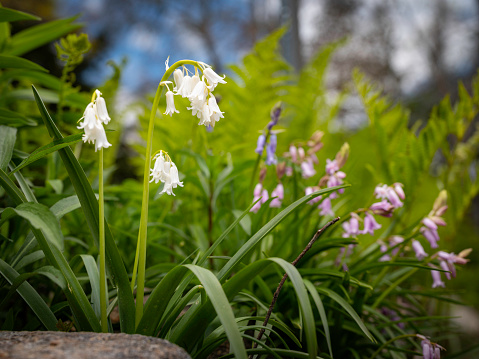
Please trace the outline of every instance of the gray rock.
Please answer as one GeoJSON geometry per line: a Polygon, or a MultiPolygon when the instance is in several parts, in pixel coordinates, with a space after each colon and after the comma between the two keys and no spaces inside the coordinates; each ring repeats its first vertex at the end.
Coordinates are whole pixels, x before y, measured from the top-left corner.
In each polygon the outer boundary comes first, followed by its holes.
{"type": "Polygon", "coordinates": [[[132,358],[145,359],[192,359],[181,347],[162,339],[138,335],[78,332],[77,333],[57,332],[20,332],[0,331],[0,359],[57,359],[61,358],[76,359],[128,359],[132,358]]]}

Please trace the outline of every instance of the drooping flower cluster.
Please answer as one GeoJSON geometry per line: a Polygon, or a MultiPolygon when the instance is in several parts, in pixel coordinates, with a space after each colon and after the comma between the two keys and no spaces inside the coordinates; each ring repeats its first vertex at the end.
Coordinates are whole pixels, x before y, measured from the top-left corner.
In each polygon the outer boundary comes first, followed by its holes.
{"type": "MultiPolygon", "coordinates": [[[[443,273],[448,280],[456,277],[456,271],[455,264],[465,265],[469,260],[465,258],[473,249],[467,249],[462,251],[457,255],[453,253],[449,253],[442,251],[438,251],[437,255],[441,269],[448,271],[443,273]]],[[[445,283],[441,279],[441,272],[432,269],[431,273],[433,280],[432,288],[441,287],[445,287],[445,283]]]]}
{"type": "Polygon", "coordinates": [[[254,195],[253,202],[254,202],[258,201],[251,209],[250,212],[252,212],[257,213],[261,206],[263,204],[269,199],[269,195],[267,190],[262,187],[264,186],[260,183],[256,184],[256,185],[254,189],[254,195]],[[261,198],[259,202],[258,200],[261,198]]]}
{"type": "Polygon", "coordinates": [[[385,184],[376,186],[375,191],[376,198],[380,199],[382,200],[371,205],[369,209],[375,214],[380,215],[384,217],[391,217],[393,212],[395,209],[403,206],[403,202],[400,201],[405,199],[405,194],[403,190],[403,185],[400,183],[394,183],[391,187],[385,184]]]}
{"type": "MultiPolygon", "coordinates": [[[[202,72],[201,80],[198,71],[195,67],[195,75],[190,76],[186,67],[174,71],[174,77],[175,85],[172,92],[168,89],[166,96],[167,104],[167,109],[165,113],[171,115],[177,111],[174,102],[174,95],[178,95],[189,99],[191,105],[187,110],[192,110],[192,114],[198,117],[199,121],[198,125],[203,125],[207,127],[214,127],[216,122],[223,118],[223,112],[220,110],[213,92],[218,83],[226,84],[224,78],[215,73],[210,66],[201,62],[197,62],[201,68],[202,72]]],[[[166,80],[163,84],[167,85],[166,80]]]]}
{"type": "Polygon", "coordinates": [[[418,334],[416,336],[421,339],[422,339],[421,344],[424,359],[440,359],[440,352],[441,350],[445,350],[446,349],[436,343],[431,342],[430,339],[422,335],[418,334]]]}
{"type": "Polygon", "coordinates": [[[95,152],[102,148],[107,148],[111,146],[107,139],[103,124],[108,124],[111,119],[109,116],[104,98],[101,97],[101,92],[97,89],[92,97],[92,101],[88,104],[80,121],[83,120],[77,128],[85,130],[82,138],[85,143],[95,143],[95,152]]]}
{"type": "Polygon", "coordinates": [[[165,151],[159,151],[161,152],[154,157],[155,161],[156,159],[153,169],[150,169],[150,174],[151,178],[150,183],[154,181],[156,183],[160,182],[164,183],[164,189],[159,193],[166,193],[175,196],[172,190],[178,186],[183,187],[183,182],[180,182],[179,177],[178,170],[175,164],[171,159],[165,151]]]}

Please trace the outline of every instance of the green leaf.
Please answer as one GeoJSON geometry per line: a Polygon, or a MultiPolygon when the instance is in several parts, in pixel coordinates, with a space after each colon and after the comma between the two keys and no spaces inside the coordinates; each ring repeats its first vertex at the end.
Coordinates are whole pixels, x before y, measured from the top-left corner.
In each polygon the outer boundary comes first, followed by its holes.
{"type": "Polygon", "coordinates": [[[72,211],[81,207],[81,205],[79,201],[78,196],[74,195],[62,199],[55,203],[50,209],[52,212],[57,218],[58,219],[62,218],[65,214],[72,212],[72,211]]]}
{"type": "Polygon", "coordinates": [[[359,316],[349,303],[335,292],[327,288],[323,287],[316,287],[317,291],[329,297],[335,301],[350,315],[360,328],[367,337],[374,343],[376,343],[376,341],[363,322],[359,316]]]}
{"type": "Polygon", "coordinates": [[[202,284],[208,296],[208,300],[210,300],[224,328],[229,341],[231,351],[235,354],[235,358],[241,359],[242,358],[246,359],[247,357],[246,351],[230,304],[222,288],[220,283],[214,274],[210,271],[204,268],[189,264],[184,266],[192,271],[202,284]]]}
{"type": "Polygon", "coordinates": [[[2,7],[0,9],[0,22],[10,22],[22,20],[41,20],[41,18],[34,15],[23,12],[20,11],[2,7]]]}
{"type": "Polygon", "coordinates": [[[332,350],[330,333],[329,329],[328,320],[323,304],[319,295],[316,289],[312,283],[308,280],[304,280],[305,285],[309,292],[316,306],[320,316],[324,331],[329,351],[331,358],[333,358],[333,354],[332,350]]]}
{"type": "Polygon", "coordinates": [[[305,196],[291,204],[272,219],[249,239],[235,254],[225,265],[218,274],[218,278],[223,282],[234,269],[241,261],[256,245],[263,238],[270,232],[287,216],[299,207],[317,196],[333,192],[341,188],[349,187],[349,185],[343,185],[341,186],[333,187],[317,191],[309,195],[305,196]]]}
{"type": "MultiPolygon", "coordinates": [[[[101,331],[101,326],[79,282],[62,253],[56,246],[51,244],[45,237],[42,231],[32,227],[32,231],[40,246],[49,262],[55,267],[61,271],[63,276],[68,284],[68,290],[64,291],[69,303],[71,309],[74,315],[77,325],[80,330],[101,331]]],[[[18,207],[22,204],[27,203],[27,199],[23,193],[19,190],[4,171],[0,169],[0,184],[5,190],[18,207]]]]}
{"type": "Polygon", "coordinates": [[[32,50],[42,46],[56,39],[82,27],[82,24],[71,24],[77,17],[72,17],[70,18],[53,21],[47,23],[34,26],[19,32],[12,36],[8,46],[3,53],[10,55],[20,56],[32,50]]]}
{"type": "MultiPolygon", "coordinates": [[[[128,276],[124,264],[110,230],[108,225],[105,219],[105,249],[108,268],[109,268],[112,282],[117,286],[120,315],[120,324],[122,332],[129,333],[135,332],[135,306],[128,276]]],[[[88,226],[97,246],[98,246],[99,226],[99,210],[98,201],[85,174],[78,161],[75,157],[71,149],[67,146],[58,150],[66,170],[72,183],[81,205],[88,226]]],[[[55,140],[61,140],[63,137],[48,113],[44,104],[34,86],[32,86],[35,99],[43,120],[51,137],[55,140]]]]}
{"type": "Polygon", "coordinates": [[[33,120],[28,118],[19,113],[2,108],[0,108],[0,125],[4,125],[16,127],[27,126],[35,126],[38,124],[33,120]]]}
{"type": "Polygon", "coordinates": [[[6,208],[2,214],[2,220],[4,216],[11,216],[12,212],[29,221],[32,226],[33,227],[42,231],[49,242],[56,246],[60,251],[63,250],[63,237],[58,220],[55,217],[48,207],[38,203],[23,203],[14,208],[6,208]]]}
{"type": "Polygon", "coordinates": [[[48,72],[48,70],[41,66],[29,60],[20,57],[0,54],[0,69],[15,68],[29,70],[33,70],[45,72],[48,72]]]}
{"type": "Polygon", "coordinates": [[[99,320],[101,315],[100,300],[100,280],[98,268],[97,264],[94,258],[90,255],[80,255],[81,259],[82,259],[84,264],[87,271],[88,277],[90,281],[90,285],[92,290],[91,299],[92,304],[95,312],[99,320]]]}
{"type": "MultiPolygon", "coordinates": [[[[29,283],[24,282],[18,286],[17,291],[20,295],[34,312],[46,328],[48,330],[53,331],[57,331],[56,325],[57,321],[53,313],[40,296],[29,283]]],[[[0,272],[7,281],[11,284],[15,281],[19,274],[5,262],[0,258],[0,272]]]]}
{"type": "Polygon", "coordinates": [[[48,144],[37,149],[29,155],[30,156],[20,163],[16,168],[12,170],[12,174],[13,173],[40,159],[44,157],[53,152],[57,151],[62,148],[72,145],[81,141],[83,134],[79,133],[79,134],[72,135],[64,138],[60,140],[55,140],[48,144]]]}
{"type": "Polygon", "coordinates": [[[17,130],[14,128],[0,125],[0,168],[4,171],[6,171],[8,165],[12,157],[14,147],[16,139],[16,134],[17,130]]]}

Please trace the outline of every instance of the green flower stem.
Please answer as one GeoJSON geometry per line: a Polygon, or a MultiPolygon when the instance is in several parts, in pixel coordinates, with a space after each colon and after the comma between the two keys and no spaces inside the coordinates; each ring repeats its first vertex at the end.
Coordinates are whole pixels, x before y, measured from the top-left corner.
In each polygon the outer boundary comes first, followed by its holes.
{"type": "Polygon", "coordinates": [[[107,299],[106,276],[105,243],[104,204],[103,175],[103,148],[101,148],[99,152],[99,244],[100,266],[99,273],[100,271],[100,300],[101,322],[101,328],[104,333],[108,332],[107,311],[107,299]]]}
{"type": "MultiPolygon", "coordinates": [[[[138,325],[142,317],[143,313],[144,286],[145,282],[146,260],[147,229],[148,217],[149,187],[149,180],[151,163],[152,147],[154,128],[154,122],[160,99],[162,90],[162,82],[167,80],[176,68],[185,65],[192,65],[201,69],[201,67],[197,61],[189,60],[182,60],[175,63],[166,71],[161,80],[155,95],[149,120],[145,158],[143,186],[142,204],[139,231],[137,247],[138,247],[138,266],[135,258],[135,265],[138,269],[138,276],[136,298],[136,325],[138,325]]],[[[134,268],[132,279],[132,286],[133,288],[136,277],[136,268],[134,268]]]]}
{"type": "Polygon", "coordinates": [[[384,343],[371,355],[370,359],[372,359],[376,357],[386,346],[393,342],[397,340],[404,339],[410,337],[417,337],[417,334],[403,334],[405,335],[401,335],[394,338],[392,338],[384,343]]]}

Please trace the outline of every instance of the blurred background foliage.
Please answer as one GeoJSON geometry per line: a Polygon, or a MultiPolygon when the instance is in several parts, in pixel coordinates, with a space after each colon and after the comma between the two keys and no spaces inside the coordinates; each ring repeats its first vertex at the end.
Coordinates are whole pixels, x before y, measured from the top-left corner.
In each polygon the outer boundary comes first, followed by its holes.
{"type": "MultiPolygon", "coordinates": [[[[37,23],[30,19],[2,25],[2,34],[11,33],[10,43],[1,43],[2,54],[23,56],[50,71],[10,69],[1,73],[0,107],[26,115],[18,131],[14,158],[18,161],[50,140],[43,126],[36,126],[39,117],[29,87],[33,82],[65,135],[77,133],[76,124],[91,96],[92,87],[102,90],[113,119],[108,136],[113,148],[107,153],[107,217],[128,268],[132,268],[141,206],[141,169],[146,127],[153,96],[167,56],[197,58],[216,66],[216,71],[227,73],[227,85],[217,87],[218,103],[225,116],[210,134],[186,111],[187,101],[176,97],[176,106],[181,112],[170,118],[157,113],[154,149],[167,149],[184,177],[185,187],[177,191],[177,197],[163,197],[150,205],[148,276],[156,283],[157,276],[198,249],[204,251],[252,201],[251,178],[256,157],[254,150],[258,136],[270,120],[270,111],[279,100],[283,105],[283,113],[278,126],[285,131],[278,134],[278,155],[288,150],[290,144],[304,142],[317,130],[324,131],[324,147],[318,154],[320,166],[334,156],[344,142],[350,143],[351,153],[344,170],[351,185],[337,205],[338,214],[346,214],[369,203],[375,186],[379,183],[403,182],[409,205],[396,219],[401,230],[428,213],[439,191],[446,188],[449,194],[448,226],[441,232],[441,248],[457,253],[466,248],[477,248],[479,227],[477,166],[478,142],[479,81],[473,77],[479,64],[478,5],[475,1],[391,2],[358,0],[292,1],[126,1],[2,1],[4,6],[26,11],[56,22],[55,38],[44,38],[38,47],[12,51],[12,40],[36,34],[28,30],[37,23]],[[51,42],[73,31],[89,33],[90,49],[84,35],[66,37],[55,47],[51,42]],[[81,45],[68,53],[68,43],[81,45]],[[64,19],[82,12],[81,17],[64,19]]],[[[74,192],[56,155],[32,164],[22,172],[40,202],[50,205],[74,192]]],[[[479,284],[475,274],[479,268],[479,251],[473,250],[469,262],[454,281],[447,282],[447,293],[477,308],[479,304],[479,284]]],[[[216,255],[231,255],[278,210],[263,207],[257,215],[249,214],[216,255]]],[[[79,245],[95,255],[93,243],[80,211],[75,211],[62,218],[62,228],[72,257],[79,245]]],[[[97,188],[94,150],[79,143],[74,149],[93,184],[97,188]]],[[[272,233],[255,256],[264,252],[291,260],[303,246],[298,244],[274,248],[272,233]]],[[[286,196],[291,202],[303,196],[305,187],[315,183],[293,179],[285,181],[286,196]]],[[[300,213],[314,222],[294,232],[306,241],[309,231],[325,221],[308,208],[300,213]]],[[[274,168],[268,166],[265,186],[271,191],[276,184],[274,168]]],[[[414,283],[430,283],[429,273],[415,274],[414,283]]],[[[472,337],[477,329],[477,310],[470,317],[472,337]]],[[[364,235],[359,242],[366,247],[374,239],[364,235]]],[[[213,269],[223,262],[220,258],[210,261],[213,269]]],[[[152,186],[152,195],[157,199],[158,186],[152,186]]]]}

